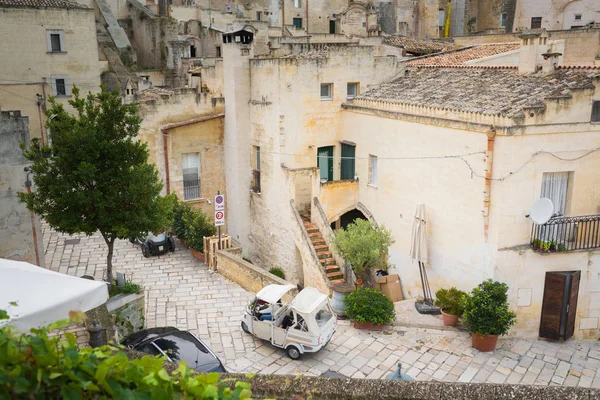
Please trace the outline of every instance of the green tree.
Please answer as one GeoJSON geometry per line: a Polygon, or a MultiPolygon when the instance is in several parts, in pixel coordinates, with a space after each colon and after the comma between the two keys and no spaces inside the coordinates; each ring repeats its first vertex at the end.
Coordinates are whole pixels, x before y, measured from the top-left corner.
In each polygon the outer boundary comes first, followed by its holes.
{"type": "Polygon", "coordinates": [[[351,264],[355,273],[360,276],[364,274],[366,270],[377,266],[380,268],[386,269],[388,265],[387,260],[388,249],[395,241],[392,236],[391,232],[383,227],[375,228],[370,221],[357,219],[345,228],[337,232],[333,242],[347,262],[351,264]]]}
{"type": "Polygon", "coordinates": [[[160,197],[162,186],[155,167],[148,163],[148,152],[146,144],[136,139],[141,120],[137,113],[137,106],[123,104],[117,92],[106,92],[80,97],[78,88],[73,87],[73,98],[69,102],[75,111],[75,115],[69,114],[61,104],[50,98],[51,107],[45,112],[50,117],[47,125],[52,135],[51,145],[42,145],[35,139],[23,154],[31,163],[35,190],[31,193],[19,193],[20,200],[26,203],[27,207],[42,217],[55,230],[67,234],[81,233],[92,235],[98,230],[108,246],[107,263],[107,281],[112,284],[112,260],[115,240],[137,236],[149,231],[157,231],[168,225],[168,200],[160,197]]]}

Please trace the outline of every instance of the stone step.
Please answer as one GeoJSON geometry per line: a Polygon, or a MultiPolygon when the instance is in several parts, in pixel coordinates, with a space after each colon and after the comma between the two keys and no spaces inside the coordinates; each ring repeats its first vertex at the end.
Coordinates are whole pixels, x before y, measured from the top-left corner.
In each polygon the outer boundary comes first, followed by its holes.
{"type": "Polygon", "coordinates": [[[335,259],[330,257],[331,258],[321,259],[320,260],[321,264],[324,265],[336,265],[336,263],[335,259]]]}
{"type": "Polygon", "coordinates": [[[345,283],[345,280],[343,279],[336,279],[334,280],[330,280],[330,284],[332,284],[345,283]]]}
{"type": "Polygon", "coordinates": [[[317,240],[312,240],[312,245],[316,247],[317,246],[326,245],[326,243],[324,239],[315,239],[317,240]]]}
{"type": "Polygon", "coordinates": [[[309,233],[309,237],[314,238],[322,238],[322,236],[320,232],[315,232],[317,233],[309,233]]]}
{"type": "Polygon", "coordinates": [[[326,272],[331,272],[340,271],[339,267],[335,264],[330,264],[332,265],[326,265],[325,268],[326,272]]]}
{"type": "Polygon", "coordinates": [[[313,245],[317,253],[327,251],[329,251],[329,249],[327,245],[323,244],[317,245],[316,246],[314,242],[313,241],[313,245]]]}
{"type": "Polygon", "coordinates": [[[343,274],[339,271],[335,272],[331,272],[327,273],[327,276],[329,280],[338,279],[343,279],[343,274]]]}
{"type": "Polygon", "coordinates": [[[329,251],[324,251],[320,252],[317,252],[317,255],[319,259],[324,259],[331,258],[331,252],[329,251]]]}

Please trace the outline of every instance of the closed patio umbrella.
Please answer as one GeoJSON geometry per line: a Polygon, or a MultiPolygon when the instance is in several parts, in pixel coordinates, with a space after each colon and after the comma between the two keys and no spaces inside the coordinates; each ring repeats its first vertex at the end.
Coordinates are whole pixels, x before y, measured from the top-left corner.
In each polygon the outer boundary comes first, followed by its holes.
{"type": "Polygon", "coordinates": [[[438,314],[440,310],[436,307],[433,307],[433,300],[425,268],[425,265],[428,261],[428,255],[426,237],[426,229],[425,206],[424,204],[418,204],[415,213],[415,218],[413,224],[411,239],[410,258],[418,263],[420,275],[424,296],[424,301],[420,306],[419,303],[415,303],[417,310],[423,314],[438,314]]]}
{"type": "Polygon", "coordinates": [[[69,311],[87,311],[105,303],[108,298],[108,290],[105,282],[84,279],[55,272],[24,262],[4,259],[0,259],[0,308],[7,311],[10,319],[0,321],[0,326],[8,324],[23,332],[27,332],[32,328],[39,328],[59,320],[69,318],[69,311]],[[11,305],[14,301],[16,306],[11,305]]]}

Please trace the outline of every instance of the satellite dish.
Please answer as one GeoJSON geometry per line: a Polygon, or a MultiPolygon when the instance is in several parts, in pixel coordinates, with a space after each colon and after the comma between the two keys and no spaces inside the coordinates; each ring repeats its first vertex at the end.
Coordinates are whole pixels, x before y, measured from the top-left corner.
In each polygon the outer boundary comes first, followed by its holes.
{"type": "Polygon", "coordinates": [[[544,224],[548,222],[552,216],[554,211],[554,207],[552,201],[547,198],[542,198],[537,201],[533,205],[530,212],[529,217],[533,222],[539,225],[544,224]]]}

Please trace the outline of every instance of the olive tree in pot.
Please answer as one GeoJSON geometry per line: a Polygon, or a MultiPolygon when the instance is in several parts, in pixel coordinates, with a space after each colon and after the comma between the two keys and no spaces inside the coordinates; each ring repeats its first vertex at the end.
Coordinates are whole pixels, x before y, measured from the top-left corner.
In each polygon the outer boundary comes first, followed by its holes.
{"type": "Polygon", "coordinates": [[[463,319],[465,324],[472,335],[472,345],[478,350],[484,352],[493,351],[496,346],[498,336],[507,334],[510,328],[516,321],[516,315],[509,310],[508,298],[507,296],[508,286],[504,283],[488,279],[474,288],[470,294],[465,297],[463,319]]]}
{"type": "Polygon", "coordinates": [[[389,247],[395,242],[390,231],[389,231],[382,226],[377,228],[368,220],[357,219],[345,228],[337,232],[334,238],[334,244],[344,258],[351,266],[358,279],[370,284],[371,269],[375,268],[382,269],[388,269],[387,256],[389,247]]]}
{"type": "Polygon", "coordinates": [[[348,294],[344,299],[346,316],[354,321],[354,327],[364,329],[380,329],[383,324],[389,323],[395,320],[395,312],[393,302],[378,290],[369,288],[358,287],[356,290],[348,294]]]}
{"type": "Polygon", "coordinates": [[[444,326],[456,326],[459,318],[463,314],[464,308],[464,304],[466,293],[454,287],[447,289],[439,289],[436,294],[435,306],[440,307],[442,312],[442,317],[444,326]]]}

